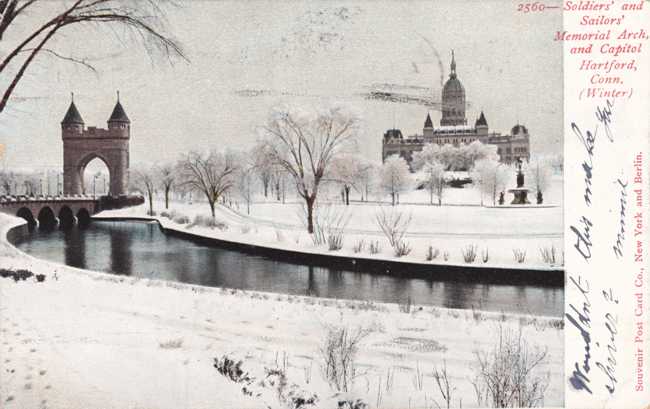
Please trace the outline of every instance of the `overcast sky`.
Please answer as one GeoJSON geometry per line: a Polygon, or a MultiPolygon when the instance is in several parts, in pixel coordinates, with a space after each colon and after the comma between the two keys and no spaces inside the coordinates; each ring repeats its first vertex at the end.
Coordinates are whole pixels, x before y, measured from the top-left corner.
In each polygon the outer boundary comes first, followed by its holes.
{"type": "MultiPolygon", "coordinates": [[[[172,65],[157,57],[152,60],[137,42],[116,40],[121,32],[87,27],[59,37],[52,47],[77,57],[91,57],[98,73],[43,54],[18,88],[16,96],[23,98],[0,116],[0,142],[6,146],[5,165],[14,168],[61,168],[62,158],[60,123],[70,102],[70,92],[75,92],[75,102],[87,125],[105,127],[119,88],[123,105],[132,122],[131,165],[174,159],[186,150],[230,147],[249,148],[257,139],[256,128],[265,121],[269,108],[281,102],[315,105],[336,101],[351,104],[362,117],[361,152],[370,158],[380,161],[382,133],[394,124],[406,134],[419,133],[429,109],[423,106],[373,101],[363,98],[373,84],[400,84],[396,91],[440,97],[441,77],[448,77],[451,48],[455,50],[458,75],[465,87],[468,101],[468,122],[473,123],[482,108],[492,130],[505,133],[518,121],[529,127],[533,152],[561,152],[562,128],[562,44],[552,41],[554,31],[562,27],[561,11],[533,14],[518,14],[512,1],[409,1],[337,3],[333,2],[187,1],[168,11],[169,30],[184,47],[191,62],[177,61],[172,65]],[[409,87],[432,88],[427,91],[409,87]]],[[[21,20],[24,29],[48,16],[35,14],[21,20]]],[[[4,41],[4,53],[18,31],[4,41]]],[[[436,126],[441,113],[430,110],[436,126]]]]}

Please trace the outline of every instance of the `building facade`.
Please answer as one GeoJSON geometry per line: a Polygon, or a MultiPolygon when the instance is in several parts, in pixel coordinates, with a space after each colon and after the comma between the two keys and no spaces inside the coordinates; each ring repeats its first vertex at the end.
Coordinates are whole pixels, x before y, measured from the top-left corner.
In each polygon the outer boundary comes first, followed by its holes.
{"type": "Polygon", "coordinates": [[[530,143],[528,129],[523,125],[517,124],[511,129],[510,133],[505,135],[490,131],[484,112],[480,113],[473,126],[467,124],[466,111],[466,99],[465,90],[457,75],[455,58],[452,51],[451,67],[449,78],[444,85],[442,92],[442,98],[440,126],[434,127],[431,117],[427,113],[422,133],[404,137],[400,129],[389,129],[384,133],[382,141],[382,160],[385,160],[388,156],[398,154],[410,163],[414,152],[421,151],[426,144],[434,143],[440,145],[450,144],[456,146],[463,144],[468,144],[477,140],[483,143],[496,146],[500,161],[504,163],[509,163],[519,160],[530,160],[530,143]]]}

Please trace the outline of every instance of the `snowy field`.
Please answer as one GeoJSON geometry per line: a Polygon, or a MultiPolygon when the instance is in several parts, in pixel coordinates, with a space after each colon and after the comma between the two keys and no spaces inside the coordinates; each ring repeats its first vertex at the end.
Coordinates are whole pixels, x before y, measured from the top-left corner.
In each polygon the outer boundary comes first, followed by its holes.
{"type": "Polygon", "coordinates": [[[250,375],[264,378],[264,368],[282,368],[289,383],[318,396],[317,407],[335,408],[342,396],[361,398],[372,408],[434,408],[443,401],[431,374],[445,363],[453,389],[452,401],[465,407],[477,406],[471,382],[476,370],[476,354],[493,350],[499,331],[521,331],[531,350],[547,350],[547,356],[538,373],[550,382],[542,404],[559,407],[563,401],[563,333],[559,319],[412,306],[407,313],[397,305],[333,300],[200,287],[89,272],[34,259],[19,252],[4,240],[8,227],[22,221],[0,214],[2,242],[0,249],[0,266],[5,269],[25,269],[45,276],[43,283],[30,278],[23,282],[0,277],[0,330],[2,334],[0,350],[0,394],[3,408],[238,408],[283,407],[274,391],[256,398],[243,395],[240,385],[217,373],[212,361],[225,354],[244,361],[242,366],[250,375]],[[346,395],[337,395],[322,377],[320,349],[329,327],[362,328],[367,334],[360,344],[353,387],[346,395]]]}
{"type": "MultiPolygon", "coordinates": [[[[154,205],[156,217],[164,227],[207,237],[303,252],[421,263],[467,265],[463,253],[469,247],[476,247],[477,256],[472,265],[518,268],[550,269],[562,265],[562,207],[495,208],[476,206],[431,206],[419,204],[402,204],[395,207],[373,203],[325,204],[319,210],[344,220],[342,249],[330,251],[327,244],[315,244],[302,223],[302,205],[298,202],[285,203],[267,202],[253,204],[249,215],[242,206],[216,206],[216,219],[227,225],[226,229],[204,227],[190,222],[198,215],[209,217],[209,204],[195,201],[191,204],[173,201],[167,210],[162,202],[158,201],[154,205]],[[388,214],[402,212],[405,218],[411,218],[404,238],[411,248],[410,254],[398,258],[375,220],[382,210],[388,214]],[[552,249],[556,252],[556,263],[550,263],[542,257],[542,251],[552,249]],[[426,260],[430,247],[439,254],[433,260],[426,260]],[[190,223],[179,223],[173,220],[179,216],[186,216],[190,223]],[[379,243],[379,252],[370,252],[370,243],[379,243]],[[516,251],[526,254],[521,262],[514,255],[516,251]],[[361,251],[355,253],[355,247],[364,242],[361,251]],[[163,212],[173,214],[172,218],[163,216],[163,212]]],[[[105,218],[128,217],[147,218],[147,205],[130,208],[100,212],[95,216],[105,218]]]]}

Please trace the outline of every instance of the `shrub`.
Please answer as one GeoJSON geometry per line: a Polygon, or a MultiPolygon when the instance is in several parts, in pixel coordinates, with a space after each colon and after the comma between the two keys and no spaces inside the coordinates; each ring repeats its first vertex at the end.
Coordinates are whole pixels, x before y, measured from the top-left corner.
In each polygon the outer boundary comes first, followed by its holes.
{"type": "Polygon", "coordinates": [[[513,252],[514,260],[518,262],[518,263],[522,263],[525,261],[526,255],[526,250],[520,249],[513,249],[513,252]]]}
{"type": "Polygon", "coordinates": [[[220,230],[228,230],[228,225],[224,222],[212,217],[213,216],[199,214],[194,217],[193,223],[189,227],[197,226],[202,227],[213,228],[217,228],[220,230]]]}
{"type": "Polygon", "coordinates": [[[540,252],[543,262],[550,265],[554,265],[557,263],[556,256],[556,249],[554,245],[551,245],[551,247],[546,247],[540,248],[540,252]]]}
{"type": "Polygon", "coordinates": [[[370,254],[376,254],[380,252],[381,251],[381,247],[380,246],[379,241],[371,241],[369,245],[369,250],[370,254]]]}
{"type": "Polygon", "coordinates": [[[170,213],[166,211],[162,211],[160,214],[160,216],[166,218],[171,219],[172,217],[170,213]]]}
{"type": "Polygon", "coordinates": [[[312,235],[312,241],[316,246],[327,244],[330,250],[340,250],[342,246],[344,231],[351,218],[346,209],[340,211],[333,207],[322,207],[315,213],[314,220],[314,232],[312,235]]]}
{"type": "Polygon", "coordinates": [[[461,250],[462,256],[466,264],[467,263],[472,263],[475,261],[477,254],[477,246],[475,245],[469,245],[462,249],[461,250]]]}
{"type": "Polygon", "coordinates": [[[251,230],[251,226],[246,224],[247,225],[241,225],[240,230],[242,234],[248,234],[251,230]]]}
{"type": "Polygon", "coordinates": [[[177,223],[178,224],[188,224],[190,221],[189,217],[185,215],[179,214],[173,217],[173,222],[177,223]]]}
{"type": "Polygon", "coordinates": [[[251,377],[240,368],[244,361],[236,361],[225,355],[220,358],[215,358],[213,366],[215,367],[220,374],[237,383],[250,381],[251,377]]]}
{"type": "Polygon", "coordinates": [[[409,244],[404,241],[405,234],[412,219],[410,214],[407,218],[403,212],[396,211],[393,209],[387,212],[382,208],[380,208],[380,212],[376,216],[376,222],[384,234],[387,238],[397,257],[409,254],[411,250],[409,244]]]}
{"type": "Polygon", "coordinates": [[[412,251],[411,247],[409,243],[404,241],[399,241],[394,248],[394,253],[396,257],[400,257],[408,255],[412,251]]]}
{"type": "Polygon", "coordinates": [[[322,369],[324,378],[332,388],[338,391],[348,392],[351,388],[356,374],[356,357],[361,341],[370,333],[360,327],[354,330],[344,327],[331,327],[327,329],[326,336],[322,343],[320,350],[320,355],[322,362],[322,369]]]}
{"type": "Polygon", "coordinates": [[[327,240],[328,248],[331,251],[336,251],[340,250],[343,246],[343,235],[342,230],[337,230],[335,231],[330,231],[327,236],[327,240]]]}
{"type": "Polygon", "coordinates": [[[489,260],[489,251],[487,247],[486,249],[482,250],[481,253],[482,257],[482,261],[483,263],[487,263],[489,260]]]}
{"type": "Polygon", "coordinates": [[[180,339],[171,340],[159,343],[159,347],[163,349],[177,349],[181,348],[183,343],[183,338],[178,338],[180,339]]]}
{"type": "Polygon", "coordinates": [[[444,252],[443,253],[443,257],[444,261],[448,261],[449,257],[449,253],[446,251],[444,252]]]}
{"type": "Polygon", "coordinates": [[[437,258],[440,252],[438,248],[434,248],[431,246],[429,246],[427,251],[426,258],[427,261],[431,261],[437,258]]]}
{"type": "Polygon", "coordinates": [[[354,253],[358,253],[362,252],[365,246],[365,241],[362,239],[358,241],[353,245],[353,249],[354,253]]]}
{"type": "MultiPolygon", "coordinates": [[[[433,371],[433,377],[436,382],[437,387],[440,394],[445,403],[447,409],[451,408],[452,396],[452,392],[457,388],[452,388],[449,382],[449,378],[447,372],[446,362],[447,361],[443,360],[443,365],[440,370],[434,366],[433,371]]],[[[462,407],[462,403],[458,406],[462,407]]]]}
{"type": "Polygon", "coordinates": [[[477,367],[474,380],[472,382],[479,406],[504,407],[533,407],[543,403],[544,395],[549,383],[548,374],[542,376],[538,374],[539,367],[547,362],[547,350],[533,349],[522,336],[521,329],[516,334],[499,326],[497,342],[492,350],[486,353],[476,352],[477,367]]]}

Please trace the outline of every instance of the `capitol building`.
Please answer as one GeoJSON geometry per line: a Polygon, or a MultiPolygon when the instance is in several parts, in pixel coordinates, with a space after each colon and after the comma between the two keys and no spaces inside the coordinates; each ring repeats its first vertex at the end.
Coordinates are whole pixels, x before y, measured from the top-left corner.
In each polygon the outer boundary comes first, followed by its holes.
{"type": "Polygon", "coordinates": [[[434,143],[440,145],[450,144],[454,146],[458,146],[476,141],[496,146],[499,159],[502,163],[509,163],[519,160],[529,161],[530,157],[530,147],[528,130],[524,125],[516,124],[511,130],[510,134],[506,135],[490,131],[485,114],[481,112],[473,125],[468,125],[466,114],[466,99],[465,90],[456,73],[456,62],[452,51],[451,69],[449,78],[443,86],[440,126],[434,127],[431,117],[427,113],[422,133],[404,137],[400,129],[389,129],[383,134],[382,149],[382,160],[385,160],[388,156],[397,154],[410,163],[414,152],[421,151],[426,144],[434,143]]]}

